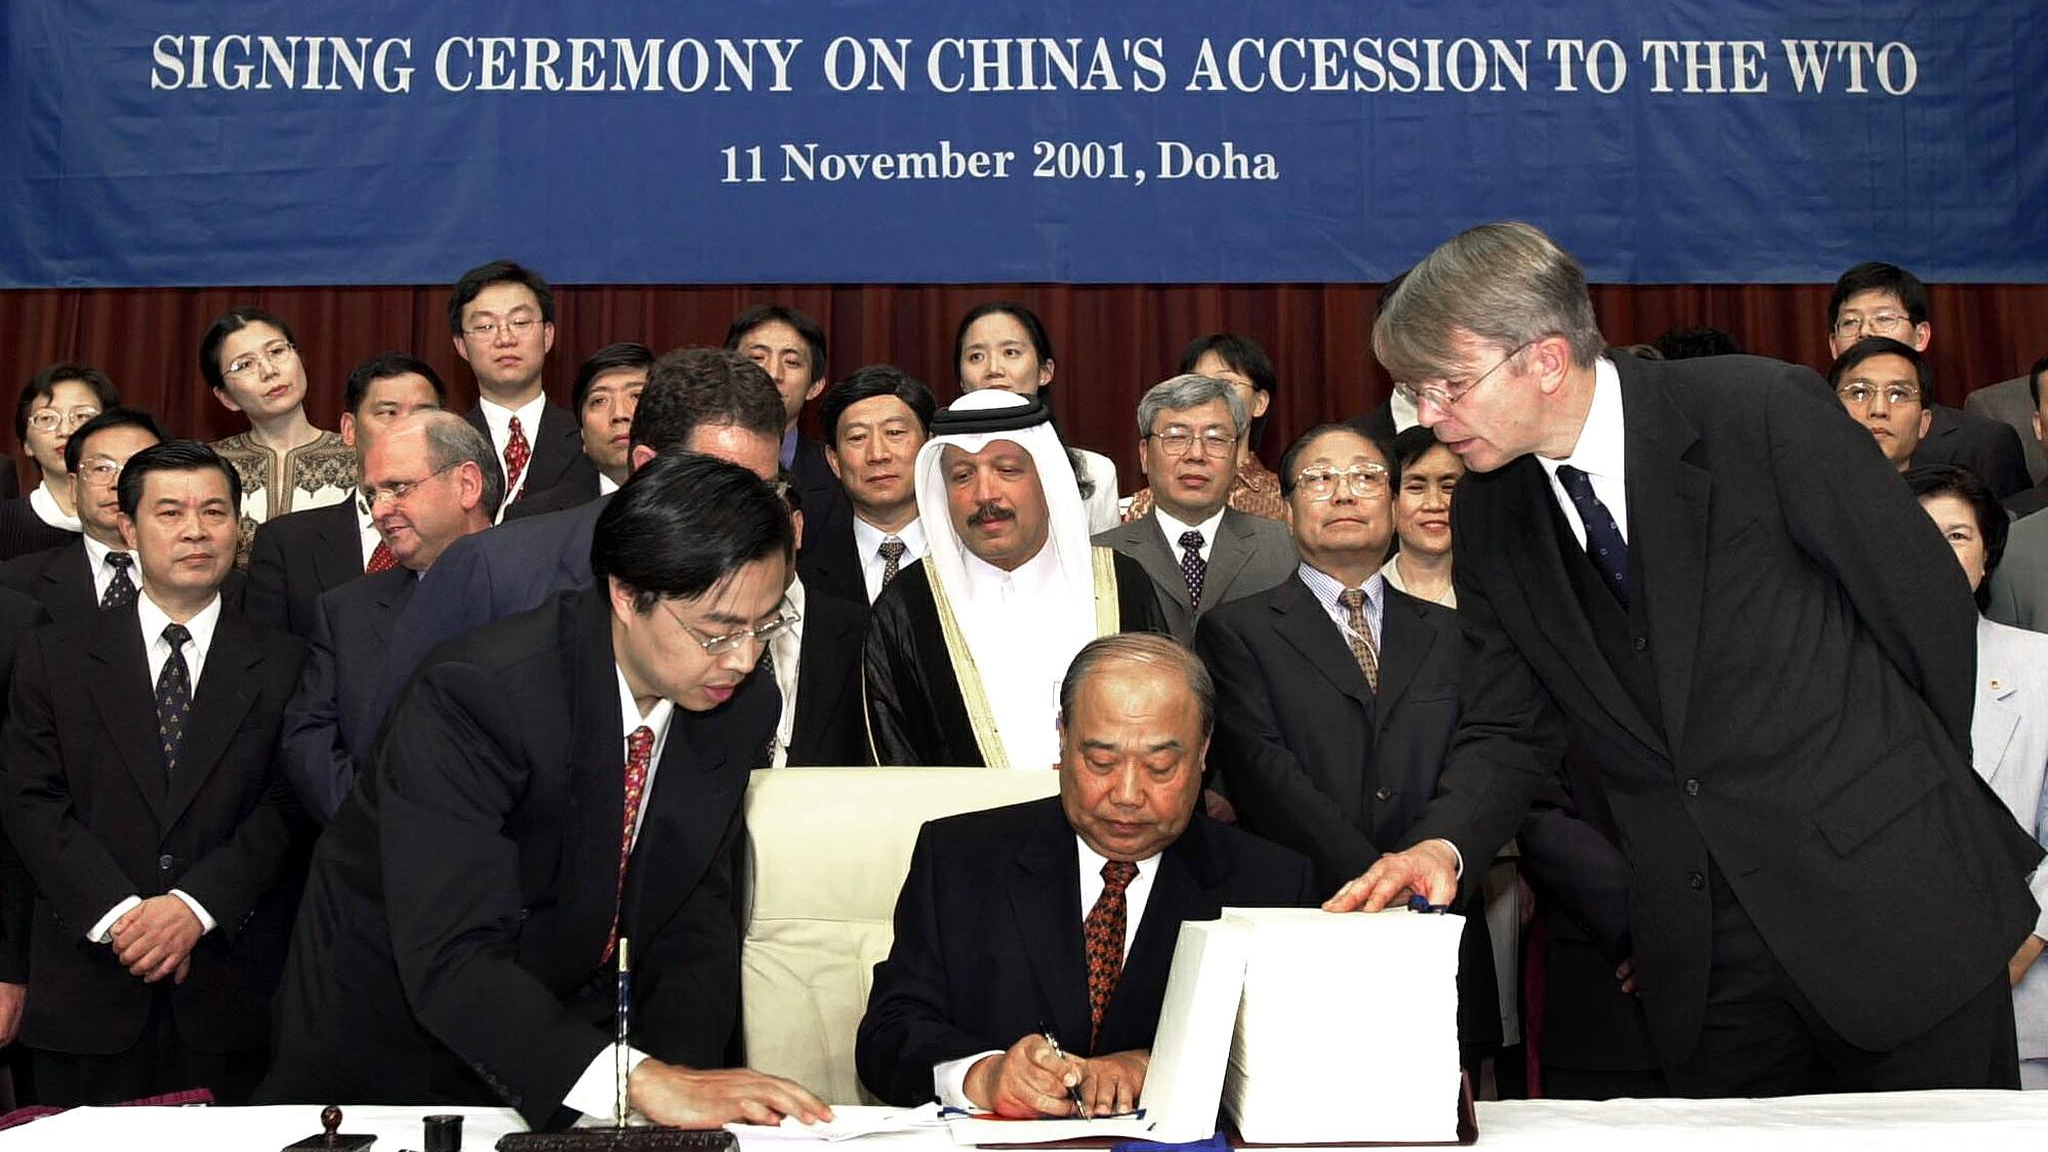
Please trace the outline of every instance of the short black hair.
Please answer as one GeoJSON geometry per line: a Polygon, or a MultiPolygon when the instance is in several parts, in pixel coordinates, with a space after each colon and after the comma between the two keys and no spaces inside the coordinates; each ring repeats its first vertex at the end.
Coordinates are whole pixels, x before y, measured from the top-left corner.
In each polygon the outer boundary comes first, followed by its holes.
{"type": "Polygon", "coordinates": [[[1278,474],[1282,498],[1292,497],[1300,458],[1313,442],[1326,435],[1339,432],[1355,435],[1367,441],[1379,455],[1387,468],[1390,493],[1399,489],[1401,464],[1392,444],[1381,436],[1349,423],[1324,423],[1311,428],[1296,439],[1283,456],[1278,474]]]}
{"type": "Polygon", "coordinates": [[[1717,356],[1745,354],[1746,349],[1733,335],[1717,327],[1702,326],[1687,328],[1673,327],[1655,339],[1654,347],[1666,361],[1717,356]]]}
{"type": "Polygon", "coordinates": [[[801,486],[795,474],[789,468],[779,468],[774,486],[778,496],[782,498],[786,506],[792,513],[801,512],[803,505],[801,486]]]}
{"type": "Polygon", "coordinates": [[[591,570],[598,579],[615,578],[634,592],[634,610],[645,614],[662,598],[700,598],[745,565],[776,554],[791,562],[794,551],[793,527],[787,507],[774,488],[743,467],[719,459],[688,453],[663,453],[633,473],[607,503],[596,524],[591,549],[591,570]]]}
{"type": "Polygon", "coordinates": [[[893,396],[900,400],[913,412],[927,436],[937,408],[936,400],[930,389],[919,380],[893,365],[877,364],[863,367],[828,389],[821,399],[820,410],[827,444],[836,448],[839,441],[839,422],[847,409],[860,402],[882,396],[893,396]]]}
{"type": "Polygon", "coordinates": [[[617,342],[604,346],[581,363],[572,389],[571,412],[579,416],[594,382],[599,376],[611,371],[625,369],[651,369],[656,357],[646,345],[635,342],[617,342]]]}
{"type": "MultiPolygon", "coordinates": [[[[997,300],[977,305],[965,314],[957,327],[953,349],[953,363],[956,374],[964,348],[965,337],[974,323],[987,316],[1000,313],[1015,319],[1025,330],[1041,363],[1057,362],[1052,343],[1044,325],[1036,313],[1026,306],[1015,301],[997,300]]],[[[1048,387],[1040,392],[1050,392],[1048,387]]]]}
{"type": "Polygon", "coordinates": [[[1924,284],[1911,273],[1895,265],[1881,262],[1865,262],[1849,269],[1835,282],[1828,304],[1828,321],[1830,328],[1837,322],[1841,309],[1851,297],[1866,291],[1877,291],[1894,295],[1905,309],[1912,324],[1917,325],[1926,321],[1928,309],[1927,294],[1924,284]]]}
{"type": "Polygon", "coordinates": [[[371,385],[376,381],[410,374],[420,375],[430,383],[438,402],[445,406],[447,397],[445,383],[436,371],[424,361],[406,352],[392,350],[379,353],[357,365],[347,376],[345,386],[345,411],[358,417],[371,385]]]}
{"type": "Polygon", "coordinates": [[[60,362],[47,366],[35,374],[24,386],[18,398],[15,426],[18,442],[26,444],[29,418],[43,398],[52,396],[57,385],[64,382],[77,381],[87,386],[95,395],[98,405],[103,411],[120,403],[119,391],[103,371],[91,366],[73,362],[60,362]]]}
{"type": "Polygon", "coordinates": [[[779,304],[758,304],[741,311],[729,325],[723,346],[727,350],[737,351],[743,338],[755,329],[772,322],[781,322],[793,328],[807,345],[810,358],[810,379],[813,384],[824,378],[827,367],[827,345],[825,333],[818,323],[800,310],[779,304]]]}
{"type": "Polygon", "coordinates": [[[1863,338],[1842,353],[1829,368],[1826,378],[1830,387],[1838,387],[1843,376],[1868,359],[1881,355],[1893,355],[1903,357],[1916,368],[1921,405],[1931,407],[1935,402],[1935,384],[1931,366],[1924,355],[1910,345],[1888,337],[1872,336],[1863,338]]]}
{"type": "Polygon", "coordinates": [[[553,294],[547,281],[534,271],[510,260],[498,259],[471,269],[463,274],[451,290],[447,307],[447,317],[451,335],[459,337],[463,334],[462,310],[486,288],[495,284],[512,283],[525,286],[535,295],[543,322],[553,324],[556,319],[556,308],[553,294]]]}
{"type": "Polygon", "coordinates": [[[661,454],[682,449],[698,426],[729,423],[780,442],[787,420],[781,396],[762,367],[736,351],[705,348],[684,348],[665,353],[653,362],[631,426],[630,442],[633,447],[646,446],[661,454]]]}
{"type": "Polygon", "coordinates": [[[2029,370],[2028,377],[2029,392],[2033,407],[2039,409],[2041,402],[2041,393],[2043,374],[2048,374],[2048,353],[2039,358],[2029,370]]]}
{"type": "Polygon", "coordinates": [[[1923,501],[1944,496],[1958,497],[1972,509],[1985,552],[1983,578],[1975,591],[1980,610],[1988,605],[1990,578],[2002,557],[2007,544],[2011,518],[1987,485],[1972,470],[1951,464],[1934,464],[1913,467],[1904,474],[1904,479],[1917,500],[1923,501]]]}
{"type": "Polygon", "coordinates": [[[211,389],[225,390],[224,374],[219,361],[220,348],[227,336],[252,324],[263,323],[276,328],[287,342],[295,346],[296,342],[289,325],[280,317],[270,312],[251,306],[243,306],[232,309],[214,321],[203,336],[199,349],[199,364],[202,375],[211,389]]]}
{"type": "MultiPolygon", "coordinates": [[[[1245,336],[1226,332],[1209,334],[1195,338],[1182,352],[1176,372],[1182,375],[1194,373],[1196,363],[1205,355],[1214,353],[1229,368],[1245,377],[1256,391],[1264,392],[1270,397],[1277,395],[1277,375],[1271,358],[1259,344],[1245,336]]],[[[1251,419],[1249,431],[1251,446],[1257,448],[1269,417],[1260,416],[1251,419]]]]}
{"type": "Polygon", "coordinates": [[[72,433],[67,442],[65,452],[66,473],[76,474],[87,441],[93,435],[112,428],[125,427],[137,427],[149,432],[159,443],[169,439],[165,430],[153,415],[146,411],[130,407],[115,406],[107,409],[72,433]]]}
{"type": "MultiPolygon", "coordinates": [[[[1432,429],[1417,424],[1396,434],[1391,443],[1389,458],[1403,471],[1412,466],[1431,450],[1442,445],[1432,429]]],[[[1354,431],[1358,430],[1357,425],[1347,424],[1354,431]]]]}
{"type": "Polygon", "coordinates": [[[124,465],[117,483],[117,495],[121,512],[132,520],[139,509],[145,480],[151,472],[181,472],[217,469],[226,479],[233,509],[239,516],[242,493],[240,478],[236,470],[209,445],[195,440],[163,440],[136,453],[124,465]]]}

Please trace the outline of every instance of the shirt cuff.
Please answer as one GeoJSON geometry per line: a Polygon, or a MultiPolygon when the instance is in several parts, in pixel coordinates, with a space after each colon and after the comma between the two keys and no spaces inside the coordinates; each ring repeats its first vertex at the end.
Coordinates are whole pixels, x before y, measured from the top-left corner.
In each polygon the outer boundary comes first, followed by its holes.
{"type": "MultiPolygon", "coordinates": [[[[616,1046],[608,1043],[602,1047],[565,1096],[562,1106],[582,1113],[587,1117],[606,1124],[616,1119],[617,1100],[616,1046]]],[[[625,1075],[630,1075],[639,1063],[649,1058],[647,1054],[628,1045],[625,1075]]]]}
{"type": "Polygon", "coordinates": [[[1452,853],[1455,862],[1454,879],[1461,880],[1465,867],[1462,854],[1454,843],[1448,839],[1439,839],[1435,842],[1443,844],[1452,853]]]}
{"type": "Polygon", "coordinates": [[[86,934],[86,940],[90,943],[101,944],[108,943],[113,924],[129,911],[141,904],[140,896],[132,895],[115,904],[86,934]]]}
{"type": "Polygon", "coordinates": [[[933,1078],[935,1094],[939,1105],[967,1109],[978,1107],[966,1096],[965,1081],[969,1072],[976,1063],[988,1057],[1002,1055],[1002,1050],[991,1050],[959,1059],[936,1064],[933,1068],[933,1078]]]}
{"type": "Polygon", "coordinates": [[[217,923],[207,910],[194,898],[182,890],[173,888],[169,893],[184,903],[202,925],[202,935],[217,928],[217,923]]]}

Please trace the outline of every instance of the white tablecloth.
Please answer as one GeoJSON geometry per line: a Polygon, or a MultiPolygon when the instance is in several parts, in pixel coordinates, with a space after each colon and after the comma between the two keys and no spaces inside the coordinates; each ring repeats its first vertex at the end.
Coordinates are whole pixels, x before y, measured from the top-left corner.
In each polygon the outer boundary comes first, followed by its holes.
{"type": "MultiPolygon", "coordinates": [[[[1678,1152],[1712,1149],[1745,1152],[1861,1152],[1944,1150],[2041,1152],[2048,1147],[2048,1093],[1958,1091],[1750,1100],[1480,1103],[1480,1147],[1508,1152],[1678,1152]]],[[[3,1152],[98,1152],[130,1149],[169,1152],[271,1152],[320,1128],[316,1106],[252,1108],[78,1109],[0,1134],[3,1152]]],[[[465,1115],[464,1148],[469,1152],[486,1152],[502,1134],[522,1127],[512,1110],[345,1106],[344,1131],[377,1134],[376,1152],[395,1152],[422,1147],[421,1117],[432,1112],[459,1111],[465,1115]]],[[[861,1140],[840,1147],[847,1152],[946,1152],[953,1147],[942,1131],[861,1140]]],[[[771,1139],[749,1152],[788,1152],[827,1145],[771,1139]]]]}

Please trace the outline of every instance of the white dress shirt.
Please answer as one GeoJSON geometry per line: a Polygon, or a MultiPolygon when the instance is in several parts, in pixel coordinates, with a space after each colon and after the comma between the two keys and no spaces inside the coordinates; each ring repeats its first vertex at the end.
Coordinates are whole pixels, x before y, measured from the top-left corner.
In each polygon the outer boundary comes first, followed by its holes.
{"type": "Polygon", "coordinates": [[[796,614],[796,623],[775,633],[770,639],[768,647],[773,656],[776,685],[781,694],[782,703],[769,766],[773,768],[787,767],[789,745],[793,738],[794,722],[798,701],[803,615],[807,602],[806,592],[800,577],[791,580],[784,597],[784,610],[796,614]]]}
{"type": "MultiPolygon", "coordinates": [[[[623,766],[629,757],[631,735],[642,726],[652,729],[654,740],[631,841],[635,845],[651,804],[653,788],[673,716],[674,702],[661,698],[643,715],[621,668],[615,667],[620,698],[621,729],[620,762],[623,766]]],[[[609,1043],[599,1051],[565,1096],[563,1106],[583,1113],[587,1121],[607,1124],[614,1119],[616,1107],[616,1051],[609,1043]]],[[[649,1055],[629,1046],[626,1066],[627,1074],[649,1055]]]]}
{"type": "MultiPolygon", "coordinates": [[[[157,681],[170,658],[172,648],[162,633],[172,621],[144,589],[135,601],[145,653],[152,699],[157,681]]],[[[182,647],[188,673],[188,689],[192,698],[196,697],[207,653],[221,613],[221,600],[217,593],[209,604],[185,623],[191,638],[182,647]]],[[[140,896],[131,894],[112,907],[87,933],[87,941],[107,944],[113,923],[143,902],[140,896]]],[[[215,929],[216,921],[200,903],[186,892],[173,888],[169,893],[185,904],[202,925],[202,935],[215,929]]],[[[88,550],[97,543],[87,536],[88,550]]]]}
{"type": "MultiPolygon", "coordinates": [[[[1155,856],[1136,862],[1137,872],[1125,889],[1126,913],[1123,955],[1127,957],[1137,935],[1157,872],[1159,858],[1155,856]]],[[[972,1107],[964,1088],[966,1076],[975,1063],[990,1056],[1001,1055],[1001,1050],[992,1050],[934,1065],[935,1093],[940,1104],[958,1108],[972,1107]]],[[[1077,834],[1076,839],[1080,904],[1083,924],[1106,887],[1102,872],[1108,860],[1092,850],[1077,834]]]]}
{"type": "MultiPolygon", "coordinates": [[[[857,514],[853,517],[852,526],[856,555],[860,559],[867,598],[871,604],[880,594],[886,562],[879,548],[892,535],[865,521],[857,514]]],[[[893,536],[905,545],[905,550],[899,561],[899,570],[926,555],[929,546],[921,521],[914,518],[893,536]]]]}
{"type": "Polygon", "coordinates": [[[361,491],[358,490],[350,496],[350,502],[356,511],[358,520],[360,549],[362,557],[363,567],[367,570],[372,555],[378,545],[384,542],[382,536],[371,517],[368,506],[363,501],[361,491]]]}
{"type": "MultiPolygon", "coordinates": [[[[1342,582],[1302,561],[1297,574],[1348,642],[1355,634],[1349,623],[1349,610],[1339,602],[1339,597],[1348,590],[1342,582]]],[[[1375,655],[1382,651],[1383,620],[1385,600],[1385,581],[1382,573],[1376,572],[1361,586],[1366,598],[1361,608],[1370,636],[1366,637],[1375,655]]]]}
{"type": "Polygon", "coordinates": [[[52,527],[76,533],[83,532],[82,523],[76,514],[66,515],[58,504],[46,478],[28,496],[30,507],[40,520],[52,527]]]}
{"type": "Polygon", "coordinates": [[[598,478],[598,493],[600,497],[614,493],[619,490],[620,484],[605,473],[599,471],[598,478]]]}
{"type": "MultiPolygon", "coordinates": [[[[516,410],[505,407],[488,398],[480,397],[479,404],[495,451],[502,468],[510,435],[510,420],[517,415],[531,453],[536,447],[541,422],[546,405],[546,396],[544,390],[516,410]]],[[[499,512],[501,522],[504,507],[509,506],[523,491],[532,465],[531,454],[516,483],[510,482],[499,512]]]]}
{"type": "Polygon", "coordinates": [[[1555,460],[1537,454],[1536,458],[1550,480],[1553,497],[1561,507],[1581,548],[1587,543],[1584,522],[1556,474],[1560,466],[1569,465],[1587,473],[1595,495],[1613,518],[1626,544],[1630,532],[1624,479],[1625,431],[1619,375],[1612,362],[1603,356],[1596,363],[1594,397],[1571,455],[1555,460]]]}
{"type": "Polygon", "coordinates": [[[1185,532],[1192,530],[1200,532],[1203,540],[1199,553],[1205,564],[1210,560],[1216,540],[1217,533],[1227,505],[1199,524],[1188,524],[1172,516],[1155,500],[1153,508],[1155,519],[1166,541],[1170,553],[1178,562],[1185,553],[1179,539],[1185,532]]]}
{"type": "MultiPolygon", "coordinates": [[[[82,537],[94,586],[93,598],[96,605],[101,602],[114,576],[115,568],[107,563],[107,558],[114,550],[87,534],[82,537]]],[[[130,582],[140,589],[142,574],[132,552],[123,552],[132,559],[128,570],[130,582]]]]}

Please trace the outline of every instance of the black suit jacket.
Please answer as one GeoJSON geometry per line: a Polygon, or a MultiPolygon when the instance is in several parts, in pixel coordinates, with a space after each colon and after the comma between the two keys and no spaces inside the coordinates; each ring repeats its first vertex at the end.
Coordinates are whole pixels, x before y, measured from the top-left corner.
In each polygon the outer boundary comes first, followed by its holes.
{"type": "MultiPolygon", "coordinates": [[[[561,484],[573,481],[594,484],[595,468],[583,451],[580,424],[576,415],[550,401],[545,404],[538,431],[528,430],[531,451],[519,500],[538,495],[561,484]]],[[[486,442],[496,446],[480,406],[464,415],[485,436],[486,442]]]]}
{"type": "Polygon", "coordinates": [[[796,478],[801,495],[806,541],[827,539],[842,531],[850,531],[852,512],[850,502],[837,476],[831,471],[823,443],[799,436],[790,469],[796,478]]]}
{"type": "Polygon", "coordinates": [[[373,708],[383,662],[399,617],[418,583],[417,574],[402,567],[362,577],[323,594],[317,601],[309,657],[285,713],[282,737],[282,771],[308,812],[323,825],[330,820],[353,785],[360,766],[368,762],[375,731],[373,708]]]}
{"type": "Polygon", "coordinates": [[[0,752],[7,769],[0,791],[0,814],[36,888],[22,1040],[35,1048],[107,1056],[135,1045],[150,1015],[155,989],[127,973],[107,946],[85,943],[84,936],[115,905],[130,895],[157,897],[177,887],[198,901],[219,924],[192,950],[190,977],[169,994],[179,1033],[197,1051],[224,1052],[262,1048],[269,1034],[269,1000],[282,964],[296,893],[294,856],[304,845],[306,826],[276,766],[276,743],[285,699],[305,657],[304,643],[223,608],[195,690],[177,771],[167,776],[158,737],[153,688],[135,608],[132,604],[78,624],[55,623],[32,632],[20,649],[0,752]]]}
{"type": "Polygon", "coordinates": [[[896,910],[890,956],[876,966],[868,1006],[857,1033],[855,1060],[862,1085],[890,1104],[909,1107],[933,1098],[933,1065],[990,1050],[1004,1050],[1023,1036],[1050,1028],[1069,1053],[1087,1056],[1151,1047],[1181,923],[1216,919],[1225,906],[1310,906],[1318,900],[1308,862],[1297,854],[1195,814],[1184,833],[1162,853],[1142,919],[1092,1048],[1075,836],[1056,797],[928,822],[921,830],[896,910]]]}
{"type": "Polygon", "coordinates": [[[748,769],[775,726],[776,694],[750,677],[726,704],[710,712],[675,711],[648,797],[621,905],[618,890],[623,778],[622,723],[607,597],[585,588],[474,633],[436,654],[379,739],[372,772],[350,793],[318,845],[279,998],[277,1054],[263,1099],[510,1105],[534,1125],[565,1120],[557,1108],[577,1077],[610,1042],[611,978],[600,962],[615,909],[635,955],[635,1045],[661,1059],[698,1067],[718,1067],[736,1019],[739,935],[732,872],[748,769]]]}
{"type": "Polygon", "coordinates": [[[593,467],[587,474],[578,472],[548,490],[516,501],[506,508],[504,519],[509,520],[532,517],[571,509],[598,498],[600,494],[600,475],[593,467]]]}
{"type": "Polygon", "coordinates": [[[847,766],[871,764],[862,694],[859,689],[863,634],[867,614],[865,602],[856,605],[818,592],[806,585],[799,662],[796,711],[787,761],[790,766],[847,766]]]}
{"type": "MultiPolygon", "coordinates": [[[[101,609],[82,536],[74,536],[69,543],[17,558],[0,565],[0,586],[28,595],[40,603],[51,621],[61,624],[81,624],[96,618],[101,609]]],[[[240,568],[232,568],[220,590],[226,606],[241,611],[248,581],[240,568]]],[[[131,568],[131,577],[140,587],[140,572],[131,568]]]]}
{"type": "Polygon", "coordinates": [[[10,456],[0,454],[0,500],[10,500],[20,496],[20,481],[15,460],[10,456]]]}
{"type": "Polygon", "coordinates": [[[364,557],[355,495],[338,503],[288,514],[259,525],[251,549],[243,609],[254,621],[304,637],[311,636],[315,622],[315,603],[321,594],[364,575],[364,557]]]}
{"type": "MultiPolygon", "coordinates": [[[[0,821],[0,983],[26,983],[28,968],[28,944],[33,890],[18,856],[5,835],[4,821],[0,821]]],[[[0,588],[0,701],[4,701],[20,643],[30,629],[48,620],[39,605],[28,597],[0,588]]],[[[4,702],[0,702],[0,727],[4,727],[6,714],[4,702]]]]}
{"type": "Polygon", "coordinates": [[[78,538],[78,533],[51,526],[35,513],[27,497],[16,497],[0,501],[0,564],[24,555],[60,546],[78,538]]]}
{"type": "Polygon", "coordinates": [[[869,604],[862,562],[857,552],[850,514],[845,522],[829,533],[822,533],[812,527],[806,518],[805,546],[798,560],[798,570],[807,590],[833,596],[843,601],[864,606],[869,604]]]}
{"type": "Polygon", "coordinates": [[[1863,433],[1801,368],[1750,356],[1661,363],[1620,356],[1630,550],[1648,626],[1633,639],[1658,704],[1649,716],[1601,649],[1571,573],[1548,479],[1529,456],[1462,482],[1453,511],[1460,621],[1465,631],[1460,725],[1438,797],[1407,839],[1450,838],[1469,861],[1486,859],[1513,831],[1535,791],[1554,775],[1569,722],[1583,735],[1629,858],[1633,939],[1655,1043],[1667,1062],[1689,1058],[1698,1040],[1712,952],[1709,873],[1717,868],[1779,963],[1829,1026],[1857,1047],[1884,1051],[1934,1025],[2001,973],[2038,912],[2022,882],[2042,854],[1969,767],[1976,610],[1953,556],[1863,433]]]}
{"type": "Polygon", "coordinates": [[[382,722],[409,678],[435,647],[472,629],[536,607],[558,592],[591,584],[590,554],[596,523],[610,499],[601,497],[564,511],[507,523],[456,540],[445,549],[402,613],[385,658],[371,721],[373,729],[382,722]]]}
{"type": "Polygon", "coordinates": [[[1928,434],[1915,449],[1912,462],[1915,466],[1940,463],[1964,466],[1980,478],[2001,501],[2030,487],[2033,483],[2018,430],[2007,422],[1940,404],[1930,407],[1931,419],[1928,434]]]}

